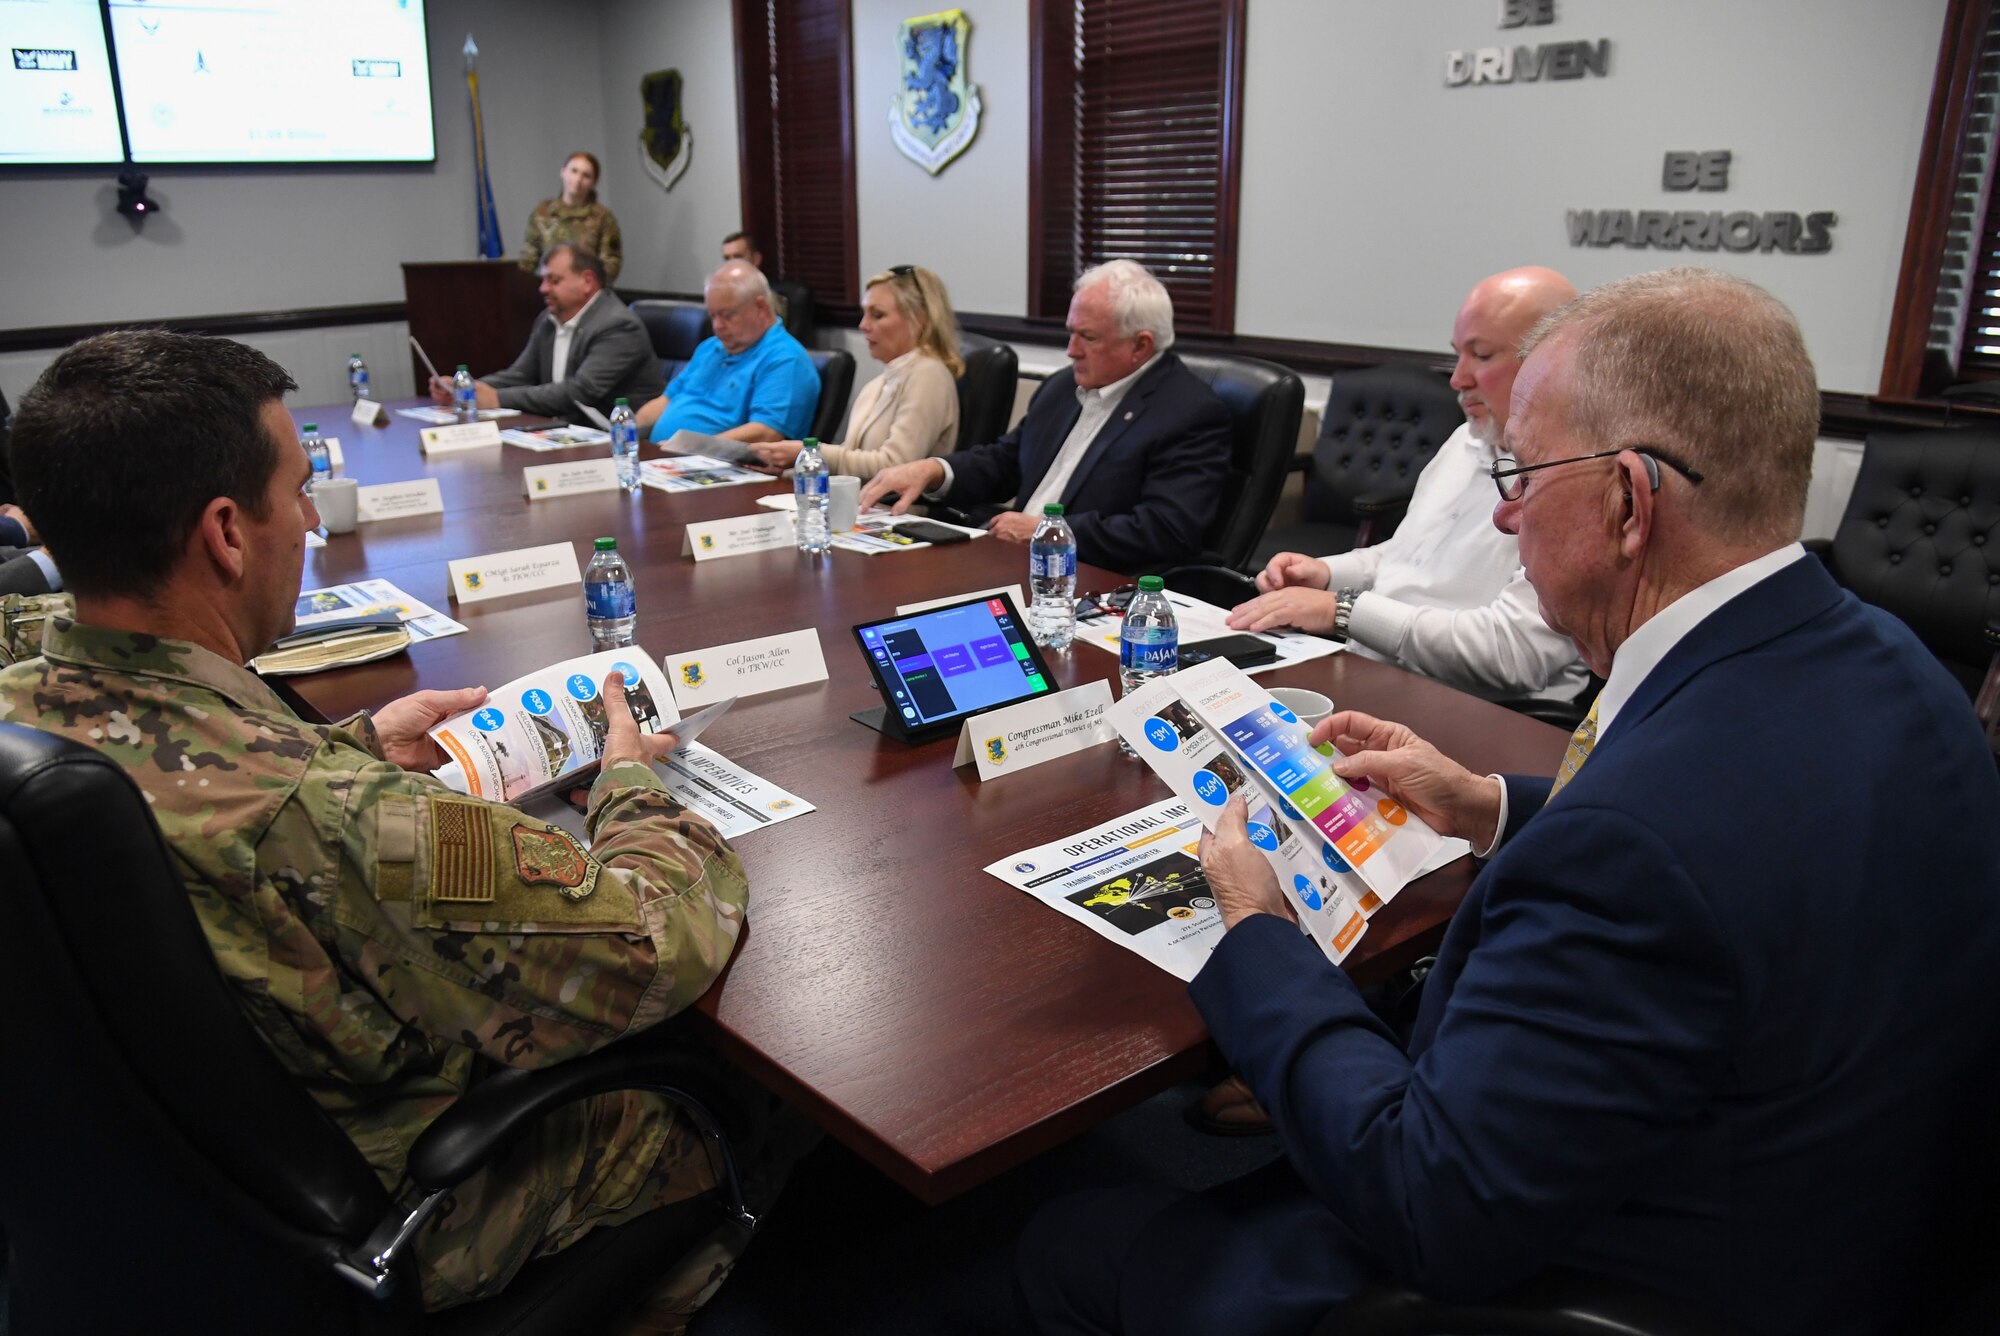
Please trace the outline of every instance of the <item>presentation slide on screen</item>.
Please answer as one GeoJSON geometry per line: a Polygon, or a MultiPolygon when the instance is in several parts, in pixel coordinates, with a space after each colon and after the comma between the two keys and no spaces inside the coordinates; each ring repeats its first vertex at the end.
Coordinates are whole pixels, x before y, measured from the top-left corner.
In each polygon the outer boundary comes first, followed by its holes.
{"type": "Polygon", "coordinates": [[[6,47],[6,61],[0,68],[0,164],[120,163],[123,152],[98,0],[0,0],[0,44],[6,47]]]}
{"type": "Polygon", "coordinates": [[[422,0],[217,0],[195,5],[115,0],[108,9],[133,158],[138,163],[427,161],[435,154],[422,0]]]}

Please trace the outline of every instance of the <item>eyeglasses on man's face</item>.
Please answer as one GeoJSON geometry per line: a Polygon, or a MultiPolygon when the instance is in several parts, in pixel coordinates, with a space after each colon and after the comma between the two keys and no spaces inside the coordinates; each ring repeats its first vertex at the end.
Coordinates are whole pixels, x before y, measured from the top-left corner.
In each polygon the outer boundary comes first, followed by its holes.
{"type": "Polygon", "coordinates": [[[1615,457],[1629,450],[1650,461],[1647,466],[1656,491],[1659,483],[1658,464],[1664,464],[1685,478],[1694,486],[1703,482],[1705,475],[1682,462],[1657,447],[1634,445],[1530,465],[1520,465],[1515,457],[1503,455],[1497,458],[1490,467],[1489,472],[1503,501],[1518,501],[1524,495],[1527,484],[1527,474],[1568,464],[1615,457]]]}

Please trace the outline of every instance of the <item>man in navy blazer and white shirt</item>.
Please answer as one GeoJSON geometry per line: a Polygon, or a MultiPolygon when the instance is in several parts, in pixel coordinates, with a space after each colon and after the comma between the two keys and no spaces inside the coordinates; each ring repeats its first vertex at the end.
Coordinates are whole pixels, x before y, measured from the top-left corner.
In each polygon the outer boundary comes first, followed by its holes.
{"type": "Polygon", "coordinates": [[[1231,453],[1229,412],[1209,387],[1169,351],[1174,340],[1172,302],[1161,283],[1133,260],[1113,260],[1078,277],[1067,319],[1069,369],[1048,378],[1019,424],[998,441],[880,471],[861,491],[863,508],[890,492],[900,493],[893,509],[900,514],[921,498],[964,507],[1017,500],[1020,508],[994,516],[986,528],[1004,541],[1027,543],[1047,503],[1062,502],[1082,561],[1121,570],[1157,569],[1196,552],[1215,519],[1231,453]]]}
{"type": "Polygon", "coordinates": [[[1558,1264],[1612,1276],[1680,1298],[1754,1333],[1924,1331],[1955,1228],[1991,1166],[2000,1039],[2000,779],[1963,691],[1900,622],[1839,589],[1798,543],[1819,412],[1814,372],[1791,314],[1754,284],[1687,268],[1614,282],[1553,313],[1527,340],[1497,478],[1496,524],[1514,533],[1543,614],[1608,682],[1554,781],[1472,775],[1400,725],[1340,712],[1311,735],[1341,748],[1340,774],[1370,780],[1443,831],[1495,849],[1448,928],[1408,1040],[1401,1042],[1290,920],[1235,801],[1202,858],[1228,930],[1190,990],[1220,1047],[1274,1117],[1287,1157],[1209,1194],[1123,1188],[1054,1204],[1024,1238],[1017,1277],[1044,1331],[1302,1333],[1372,1278],[1392,1277],[1451,1300],[1491,1296],[1558,1264]]]}

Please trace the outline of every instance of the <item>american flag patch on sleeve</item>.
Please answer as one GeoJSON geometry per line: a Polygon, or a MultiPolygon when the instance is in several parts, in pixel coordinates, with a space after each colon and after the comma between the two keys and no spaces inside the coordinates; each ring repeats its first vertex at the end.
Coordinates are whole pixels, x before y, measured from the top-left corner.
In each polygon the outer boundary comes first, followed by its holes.
{"type": "Polygon", "coordinates": [[[431,881],[429,893],[433,903],[491,903],[495,896],[494,838],[486,804],[468,800],[438,797],[432,800],[430,859],[431,881]]]}

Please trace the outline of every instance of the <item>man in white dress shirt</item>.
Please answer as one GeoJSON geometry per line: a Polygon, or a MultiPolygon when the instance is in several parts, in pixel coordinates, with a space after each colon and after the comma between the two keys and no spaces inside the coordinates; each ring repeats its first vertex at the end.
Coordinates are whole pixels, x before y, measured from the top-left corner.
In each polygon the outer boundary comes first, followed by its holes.
{"type": "Polygon", "coordinates": [[[1493,498],[1488,469],[1500,451],[1522,339],[1541,318],[1577,295],[1565,277],[1546,268],[1519,268],[1488,277],[1474,288],[1459,311],[1451,344],[1458,355],[1452,381],[1468,421],[1441,446],[1418,481],[1407,515],[1391,537],[1374,546],[1320,559],[1290,551],[1275,556],[1257,578],[1261,595],[1233,610],[1229,624],[1239,631],[1291,626],[1346,641],[1361,653],[1411,669],[1489,699],[1573,699],[1586,679],[1574,645],[1545,625],[1521,568],[1517,539],[1491,524],[1493,498]]]}
{"type": "Polygon", "coordinates": [[[988,531],[1001,540],[1026,544],[1048,503],[1063,503],[1082,561],[1128,572],[1160,569],[1196,553],[1215,521],[1231,448],[1229,410],[1170,350],[1174,339],[1172,301],[1162,285],[1141,265],[1116,259],[1079,276],[1067,319],[1069,369],[1047,379],[1019,426],[997,441],[883,470],[866,485],[860,497],[863,507],[894,491],[898,514],[920,499],[970,506],[1019,502],[988,521],[988,531]]]}

